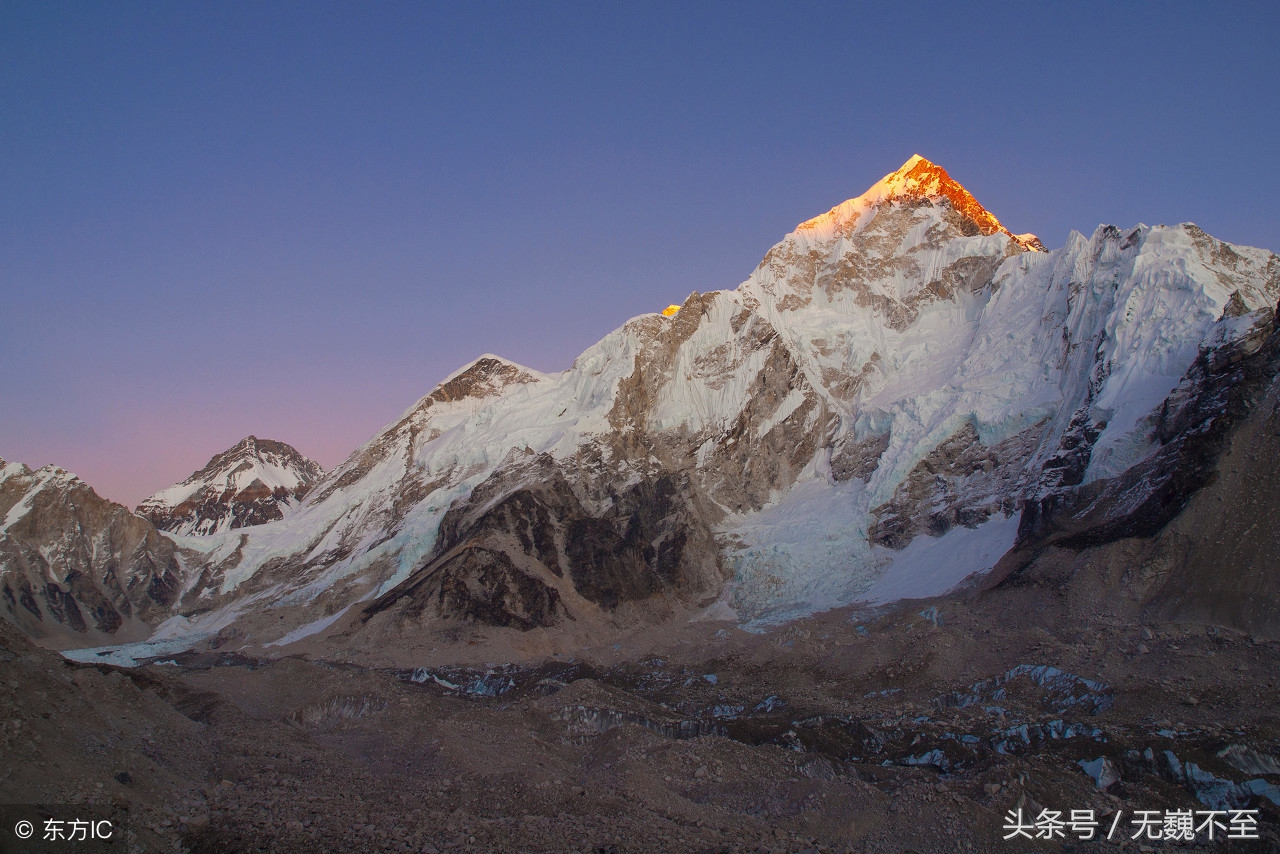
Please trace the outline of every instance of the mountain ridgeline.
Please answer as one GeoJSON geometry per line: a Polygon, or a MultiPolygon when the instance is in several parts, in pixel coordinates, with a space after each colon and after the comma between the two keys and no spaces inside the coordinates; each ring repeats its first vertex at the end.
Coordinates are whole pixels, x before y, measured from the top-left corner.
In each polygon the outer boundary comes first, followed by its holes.
{"type": "MultiPolygon", "coordinates": [[[[563,373],[544,374],[489,354],[460,369],[327,474],[284,444],[249,438],[129,514],[69,476],[10,464],[0,472],[0,613],[32,634],[83,647],[178,616],[189,638],[255,644],[334,634],[376,642],[463,622],[511,630],[649,623],[694,614],[762,622],[847,604],[939,595],[960,585],[1013,583],[1048,552],[1155,535],[1206,485],[1239,425],[1268,415],[1280,365],[1280,258],[1267,251],[1222,243],[1193,225],[1102,227],[1049,252],[1035,235],[1012,233],[939,166],[917,156],[864,193],[797,227],[772,249],[738,289],[690,295],[677,311],[634,317],[583,353],[563,373]]],[[[1245,578],[1264,571],[1259,559],[1230,569],[1245,578]]]]}

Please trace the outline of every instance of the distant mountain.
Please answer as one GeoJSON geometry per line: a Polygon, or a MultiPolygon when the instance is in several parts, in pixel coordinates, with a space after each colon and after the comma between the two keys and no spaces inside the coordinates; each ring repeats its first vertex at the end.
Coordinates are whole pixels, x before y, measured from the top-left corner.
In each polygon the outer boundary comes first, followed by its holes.
{"type": "Polygon", "coordinates": [[[1049,252],[1034,235],[1013,233],[938,165],[916,156],[862,194],[799,226],[776,245],[738,289],[690,295],[678,309],[635,317],[580,355],[566,372],[548,375],[487,354],[456,372],[305,491],[296,463],[275,481],[261,475],[256,448],[210,467],[138,508],[162,524],[208,536],[181,538],[182,594],[171,608],[192,638],[214,632],[257,643],[341,630],[348,642],[376,647],[459,621],[523,630],[657,621],[696,612],[764,622],[840,605],[937,595],[1000,567],[990,579],[1018,577],[1040,555],[1159,531],[1214,474],[1222,446],[1280,371],[1280,259],[1270,252],[1222,243],[1193,225],[1102,227],[1049,252]],[[231,510],[255,482],[302,498],[256,514],[231,510]]]}
{"type": "Polygon", "coordinates": [[[207,465],[180,483],[154,494],[137,506],[136,513],[152,521],[160,530],[181,534],[210,534],[279,520],[294,507],[309,488],[323,476],[322,468],[285,443],[248,436],[231,448],[213,457],[207,465]]]}

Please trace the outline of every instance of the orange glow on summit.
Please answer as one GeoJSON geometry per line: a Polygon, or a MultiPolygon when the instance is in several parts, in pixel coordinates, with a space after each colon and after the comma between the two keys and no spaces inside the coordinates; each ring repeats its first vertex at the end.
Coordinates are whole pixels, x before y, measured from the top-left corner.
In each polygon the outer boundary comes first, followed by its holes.
{"type": "Polygon", "coordinates": [[[866,208],[898,200],[931,199],[946,199],[956,211],[974,223],[983,235],[1003,233],[1024,249],[1043,252],[1046,248],[1034,234],[1015,235],[987,210],[960,184],[950,177],[946,170],[916,153],[896,172],[885,176],[865,193],[797,226],[797,231],[819,229],[825,226],[831,226],[838,230],[855,225],[866,208]]]}
{"type": "Polygon", "coordinates": [[[663,316],[668,317],[673,316],[680,311],[681,306],[677,304],[671,304],[661,312],[663,316]]]}

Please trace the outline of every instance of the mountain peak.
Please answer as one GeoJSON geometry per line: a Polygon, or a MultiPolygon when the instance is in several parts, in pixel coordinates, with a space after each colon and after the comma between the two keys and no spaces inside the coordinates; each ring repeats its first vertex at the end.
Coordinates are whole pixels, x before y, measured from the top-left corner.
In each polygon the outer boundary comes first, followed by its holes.
{"type": "Polygon", "coordinates": [[[886,198],[909,198],[945,196],[949,198],[954,195],[973,199],[966,189],[952,178],[944,168],[918,154],[914,154],[898,170],[882,179],[876,186],[883,186],[886,198]]]}
{"type": "Polygon", "coordinates": [[[535,372],[505,358],[491,354],[484,354],[452,374],[439,384],[427,398],[434,403],[451,403],[467,398],[481,399],[496,395],[505,387],[514,383],[523,384],[537,382],[539,378],[535,372]]]}
{"type": "Polygon", "coordinates": [[[285,443],[250,435],[211,459],[208,464],[182,482],[150,496],[137,507],[136,512],[152,521],[157,528],[175,533],[204,534],[277,520],[323,475],[322,467],[285,443]]]}
{"type": "Polygon", "coordinates": [[[801,224],[797,230],[816,229],[824,225],[837,226],[857,221],[865,210],[885,204],[923,199],[937,200],[946,199],[956,211],[974,223],[983,235],[1003,233],[1024,249],[1043,252],[1045,247],[1034,234],[1016,235],[1002,225],[998,219],[981,205],[966,188],[952,178],[944,168],[918,154],[913,154],[898,170],[885,176],[861,195],[834,208],[827,213],[801,224]]]}
{"type": "Polygon", "coordinates": [[[253,435],[248,435],[234,445],[210,459],[205,468],[193,474],[189,480],[199,478],[224,466],[228,461],[248,456],[253,456],[263,459],[278,457],[310,464],[312,462],[287,443],[270,439],[261,439],[253,435]]]}

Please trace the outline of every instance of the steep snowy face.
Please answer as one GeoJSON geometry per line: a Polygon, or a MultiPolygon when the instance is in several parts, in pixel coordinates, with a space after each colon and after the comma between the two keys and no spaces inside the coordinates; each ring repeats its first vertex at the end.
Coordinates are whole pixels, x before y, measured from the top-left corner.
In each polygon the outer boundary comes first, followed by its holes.
{"type": "Polygon", "coordinates": [[[0,614],[31,635],[63,643],[93,643],[118,634],[137,635],[168,616],[179,595],[185,568],[177,549],[150,524],[121,506],[98,496],[74,474],[52,465],[33,471],[21,463],[0,463],[0,614]]]}
{"type": "Polygon", "coordinates": [[[159,529],[179,534],[209,534],[281,519],[295,506],[298,500],[323,474],[321,467],[284,443],[249,436],[228,450],[213,457],[206,466],[183,481],[145,499],[136,509],[137,513],[153,522],[159,529]]]}
{"type": "MultiPolygon", "coordinates": [[[[1117,477],[1157,453],[1172,438],[1158,429],[1160,410],[1170,395],[1187,383],[1199,355],[1255,336],[1270,323],[1280,288],[1276,255],[1263,251],[1222,244],[1190,224],[1176,227],[1099,228],[1090,240],[1074,233],[1065,247],[1050,253],[1021,253],[1000,261],[980,289],[953,289],[951,298],[930,300],[910,322],[862,326],[866,310],[819,320],[831,310],[780,312],[801,349],[829,359],[815,344],[836,335],[858,357],[831,374],[863,378],[831,443],[830,478],[847,481],[836,501],[820,490],[798,490],[770,512],[786,519],[822,510],[840,522],[781,527],[746,518],[736,532],[745,546],[735,552],[739,613],[762,615],[791,601],[797,610],[865,597],[939,594],[971,572],[989,569],[1002,550],[1013,545],[1018,526],[1006,523],[1030,501],[1040,501],[1061,488],[1117,477]],[[953,575],[929,575],[925,563],[948,551],[930,552],[917,538],[955,542],[957,556],[964,553],[965,529],[984,530],[999,549],[971,562],[956,560],[953,575]],[[904,574],[915,574],[920,584],[898,583],[904,574]],[[813,334],[825,324],[831,335],[813,334]]],[[[760,285],[777,306],[823,275],[820,270],[800,274],[785,292],[760,285]]]]}

